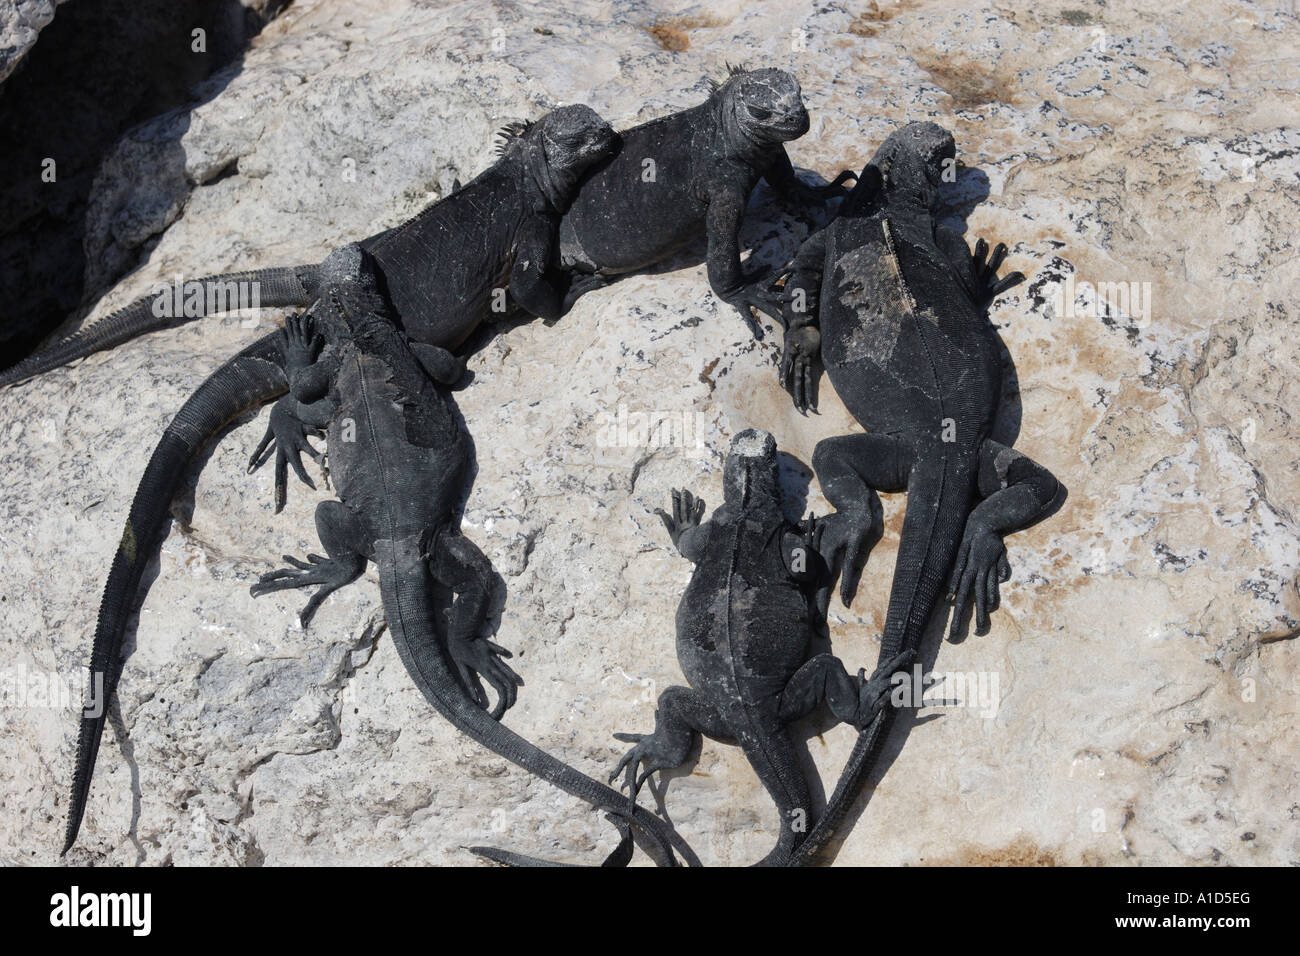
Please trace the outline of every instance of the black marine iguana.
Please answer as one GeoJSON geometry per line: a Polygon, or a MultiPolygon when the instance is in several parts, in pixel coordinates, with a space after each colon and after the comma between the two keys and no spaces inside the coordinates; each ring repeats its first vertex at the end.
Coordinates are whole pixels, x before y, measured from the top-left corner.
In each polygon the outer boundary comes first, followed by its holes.
{"type": "MultiPolygon", "coordinates": [[[[1044,467],[990,437],[1002,392],[1001,344],[986,311],[993,298],[1024,278],[1018,273],[996,278],[1007,249],[1000,244],[986,263],[987,246],[981,239],[973,256],[959,233],[937,225],[935,211],[943,165],[955,156],[953,136],[934,123],[911,123],[887,137],[833,223],[803,244],[785,288],[788,324],[780,375],[801,411],[810,406],[818,354],[837,393],[867,433],[825,439],[816,446],[812,460],[823,492],[836,511],[824,519],[821,547],[847,606],[854,596],[866,557],[882,527],[878,491],[907,493],[907,505],[880,653],[882,662],[916,649],[946,580],[952,581],[954,635],[973,600],[977,631],[982,634],[1000,598],[999,585],[1011,576],[1003,536],[1044,519],[1065,489],[1044,467]]],[[[823,816],[795,855],[796,862],[816,853],[850,807],[891,726],[894,708],[885,708],[859,740],[823,816]]]]}
{"type": "MultiPolygon", "coordinates": [[[[558,253],[556,228],[573,195],[579,176],[595,162],[614,154],[618,135],[588,106],[574,105],[555,109],[535,123],[514,123],[502,129],[501,158],[478,177],[400,225],[360,242],[376,258],[402,326],[413,341],[454,350],[493,312],[505,312],[505,294],[524,311],[545,319],[558,318],[590,279],[579,278],[571,288],[568,276],[554,269],[558,253]]],[[[1,388],[174,323],[170,309],[159,308],[159,296],[173,297],[172,289],[134,302],[67,339],[0,372],[1,388]]],[[[260,307],[305,307],[314,301],[320,267],[307,265],[226,274],[193,280],[205,289],[223,290],[220,296],[206,296],[193,317],[201,316],[209,299],[213,304],[239,301],[226,291],[256,282],[260,307]]]]}
{"type": "MultiPolygon", "coordinates": [[[[491,566],[481,551],[455,528],[454,514],[470,461],[468,438],[460,430],[449,391],[439,381],[446,356],[412,349],[383,296],[372,258],[355,243],[335,251],[321,266],[322,295],[311,314],[291,317],[279,335],[285,375],[294,398],[329,422],[328,441],[339,500],[321,502],[316,511],[317,530],[328,556],[310,555],[305,562],[286,557],[292,567],[267,573],[251,589],[253,594],[319,585],[300,617],[305,627],[326,595],[360,577],[369,559],[377,563],[387,623],[403,663],[423,695],[454,726],[494,752],[615,817],[624,836],[612,859],[623,863],[631,853],[632,827],[646,838],[641,842],[658,863],[674,866],[673,845],[693,862],[693,855],[666,823],[628,804],[622,796],[534,746],[498,721],[515,700],[520,678],[502,659],[512,655],[483,635],[492,588],[491,566]],[[438,584],[455,594],[444,618],[434,597],[438,584]],[[483,679],[493,688],[498,700],[490,713],[483,679]],[[345,442],[339,429],[346,420],[355,431],[345,442]]],[[[76,838],[103,726],[103,716],[84,717],[65,850],[76,838]]],[[[106,673],[104,700],[113,693],[121,665],[114,663],[121,630],[105,631],[103,611],[91,668],[106,673]]],[[[104,606],[112,616],[127,603],[111,584],[104,606]]],[[[120,558],[133,534],[129,524],[120,558]]]]}
{"type": "Polygon", "coordinates": [[[819,523],[810,517],[800,529],[786,521],[782,511],[775,442],[768,433],[749,429],[734,437],[724,468],[724,505],[703,523],[704,502],[685,491],[672,493],[673,514],[658,511],[680,553],[696,566],[677,613],[677,653],[690,687],[670,686],[659,697],[653,734],[615,734],[618,739],[635,743],[611,774],[611,782],[623,772],[633,801],[642,783],[655,771],[680,766],[703,735],[740,746],[780,812],[780,837],[762,864],[783,865],[791,862],[811,823],[810,793],[786,727],[825,702],[833,716],[862,730],[885,705],[892,673],[913,656],[907,649],[881,665],[869,680],[861,670],[855,678],[829,653],[810,654],[819,623],[813,593],[826,572],[818,553],[819,523]]]}
{"type": "Polygon", "coordinates": [[[796,178],[783,144],[806,134],[810,123],[796,78],[776,68],[748,71],[733,67],[726,81],[716,85],[708,100],[699,106],[661,117],[621,133],[622,144],[614,157],[593,167],[584,177],[575,200],[560,224],[561,266],[583,273],[607,276],[638,270],[666,258],[701,235],[708,236],[707,267],[710,285],[717,296],[737,309],[755,336],[762,339],[763,331],[750,310],[754,306],[781,320],[780,297],[768,289],[768,276],[746,275],[741,264],[739,234],[749,195],[761,177],[779,194],[804,200],[823,200],[841,194],[842,183],[855,176],[847,170],[825,187],[809,187],[796,178]]]}
{"type": "MultiPolygon", "coordinates": [[[[804,200],[832,198],[854,174],[845,170],[825,187],[809,187],[796,178],[782,144],[805,134],[809,122],[797,81],[783,70],[732,71],[703,105],[654,120],[628,131],[628,146],[581,186],[580,200],[569,210],[575,165],[565,148],[584,144],[584,129],[551,127],[548,138],[530,134],[530,123],[506,127],[505,159],[470,183],[403,224],[361,241],[378,259],[400,320],[413,340],[455,349],[482,320],[508,274],[510,296],[524,311],[550,321],[561,316],[577,297],[609,276],[638,269],[666,258],[704,232],[709,237],[708,270],[712,289],[739,312],[757,337],[763,337],[750,305],[781,318],[780,299],[767,288],[767,277],[745,276],[740,263],[739,231],[748,195],[761,177],[780,193],[804,200]],[[478,208],[502,202],[501,189],[528,195],[514,230],[478,223],[478,208]],[[491,263],[522,238],[521,274],[501,273],[466,261],[476,248],[491,263]],[[451,316],[441,309],[442,292],[449,285],[472,306],[451,316]],[[570,210],[561,226],[560,248],[556,248],[555,219],[570,210]],[[653,184],[644,181],[646,159],[654,162],[653,184]]],[[[156,296],[147,296],[0,373],[1,388],[174,323],[173,318],[156,314],[156,296]]],[[[304,265],[227,274],[194,280],[207,288],[258,282],[260,306],[303,307],[313,301],[319,266],[304,265]]],[[[602,159],[614,152],[614,137],[601,146],[602,159]]]]}

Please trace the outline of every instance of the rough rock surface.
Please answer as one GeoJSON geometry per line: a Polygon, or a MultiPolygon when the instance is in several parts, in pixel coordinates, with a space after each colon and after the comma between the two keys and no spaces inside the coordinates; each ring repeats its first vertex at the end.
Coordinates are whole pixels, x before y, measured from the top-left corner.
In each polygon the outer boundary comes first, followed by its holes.
{"type": "MultiPolygon", "coordinates": [[[[955,130],[963,169],[951,198],[968,234],[1012,243],[1010,266],[1031,276],[994,313],[1020,377],[1020,446],[1069,485],[1065,508],[1009,544],[1014,576],[989,634],[939,648],[936,670],[981,675],[994,706],[928,707],[899,722],[908,734],[836,855],[839,863],[1285,864],[1299,862],[1296,677],[1299,492],[1295,243],[1300,137],[1295,131],[1297,19],[1267,3],[989,4],[959,2],[646,4],[299,0],[256,41],[227,88],[184,118],[134,130],[103,166],[94,195],[96,256],[144,253],[143,265],[102,301],[92,319],[175,276],[320,259],[331,247],[400,220],[489,161],[492,129],[558,102],[584,101],[624,126],[696,102],[727,59],[795,70],[815,120],[791,152],[796,165],[825,174],[862,163],[897,123],[929,117],[955,130]],[[1096,283],[1137,283],[1138,297],[1097,302],[1096,283]]],[[[593,812],[460,737],[422,701],[382,632],[374,571],[330,599],[306,633],[295,624],[303,593],[250,599],[247,586],[285,554],[314,549],[314,493],[295,485],[285,513],[272,515],[270,471],[243,473],[267,411],[218,443],[166,539],[119,692],[126,731],[107,734],[75,863],[467,863],[464,845],[489,842],[576,861],[598,861],[613,833],[593,812]]],[[[800,418],[774,380],[778,335],[757,344],[709,291],[697,249],[655,276],[635,276],[587,297],[562,323],[510,326],[471,360],[477,380],[458,397],[478,447],[478,469],[464,523],[507,582],[498,635],[527,681],[509,724],[594,776],[617,761],[613,730],[649,730],[656,692],[677,681],[672,618],[688,573],[651,510],[686,485],[716,505],[729,436],[753,424],[776,434],[798,488],[817,439],[851,427],[828,387],[819,417],[800,418]],[[619,410],[689,427],[674,446],[647,440],[619,410]]],[[[75,742],[75,707],[46,704],[42,682],[81,674],[105,574],[136,482],[165,421],[220,360],[276,319],[207,321],[152,336],[0,396],[0,644],[11,681],[0,717],[0,854],[10,861],[56,859],[75,742]]],[[[772,842],[773,810],[740,753],[706,743],[693,772],[670,779],[665,800],[672,818],[707,863],[750,863],[772,842]]],[[[902,511],[899,496],[886,496],[887,527],[852,612],[835,605],[831,634],[847,662],[874,662],[902,511]]],[[[807,230],[759,191],[744,238],[763,262],[783,262],[807,230]]],[[[851,729],[808,726],[808,752],[829,784],[852,746],[851,729]]],[[[979,696],[950,682],[927,698],[979,696]]],[[[814,480],[807,506],[826,511],[814,480]]]]}
{"type": "Polygon", "coordinates": [[[0,83],[9,76],[17,67],[36,41],[40,31],[52,21],[58,4],[67,0],[3,0],[0,4],[0,83]]]}
{"type": "Polygon", "coordinates": [[[84,316],[102,295],[138,263],[134,256],[104,256],[97,221],[86,213],[96,174],[123,133],[151,118],[164,115],[181,124],[194,104],[221,91],[223,77],[235,72],[248,41],[287,0],[111,0],[61,5],[35,2],[0,2],[0,194],[0,300],[8,306],[0,320],[0,363],[7,365],[31,350],[71,314],[84,316]]]}

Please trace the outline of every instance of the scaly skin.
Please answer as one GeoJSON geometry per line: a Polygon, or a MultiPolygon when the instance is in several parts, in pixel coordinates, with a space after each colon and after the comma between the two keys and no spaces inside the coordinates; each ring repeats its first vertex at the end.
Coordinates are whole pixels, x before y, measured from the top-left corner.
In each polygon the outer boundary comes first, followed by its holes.
{"type": "MultiPolygon", "coordinates": [[[[63,853],[74,844],[85,809],[109,700],[117,688],[124,633],[143,574],[185,468],[201,448],[238,416],[284,394],[288,388],[280,333],[270,333],[237,355],[210,376],[183,406],[164,433],[139,483],[101,602],[91,656],[91,689],[103,675],[98,694],[88,701],[80,726],[78,750],[63,853]]],[[[536,235],[542,221],[555,225],[559,208],[570,199],[579,174],[614,147],[614,132],[588,108],[577,106],[554,111],[534,125],[513,130],[503,160],[476,181],[481,185],[502,181],[515,184],[498,196],[506,205],[476,207],[466,224],[517,230],[519,237],[536,235]]],[[[304,451],[316,455],[306,437],[326,421],[292,396],[273,410],[270,427],[250,465],[250,470],[268,448],[276,456],[276,511],[283,507],[288,463],[310,484],[299,458],[304,451]]],[[[491,264],[491,274],[510,273],[512,293],[536,303],[558,296],[533,256],[518,257],[518,246],[505,249],[510,260],[491,264]]],[[[456,320],[441,328],[450,343],[463,335],[463,313],[473,312],[475,285],[446,286],[441,309],[456,320]]],[[[437,343],[426,343],[435,371],[445,382],[457,378],[464,367],[437,343]]],[[[408,223],[426,240],[444,215],[437,207],[408,223]]],[[[497,193],[492,188],[467,188],[455,196],[476,196],[485,203],[497,193]]],[[[401,228],[371,241],[391,250],[401,228]]],[[[148,300],[141,302],[135,318],[147,322],[153,313],[148,300]]],[[[312,267],[309,284],[313,290],[318,286],[320,269],[312,267]]],[[[456,250],[465,245],[463,237],[452,237],[448,245],[456,250]]],[[[461,209],[461,199],[447,209],[461,209]]],[[[463,253],[448,252],[448,261],[463,253]]]]}
{"type": "MultiPolygon", "coordinates": [[[[579,178],[592,163],[612,155],[618,142],[614,131],[586,106],[567,106],[552,111],[536,123],[506,127],[502,158],[471,182],[401,225],[361,241],[375,255],[403,327],[414,341],[452,350],[458,348],[481,323],[508,304],[495,290],[508,290],[509,300],[527,312],[545,319],[558,318],[582,286],[569,289],[567,278],[556,272],[558,218],[568,207],[579,178]]],[[[0,373],[1,388],[150,332],[200,316],[172,317],[158,314],[154,295],[137,301],[67,339],[0,373]]],[[[258,284],[261,307],[308,306],[315,298],[319,280],[319,266],[306,265],[211,276],[196,281],[206,287],[233,282],[258,284]]]]}
{"type": "MultiPolygon", "coordinates": [[[[960,235],[938,227],[934,213],[943,163],[956,155],[951,135],[933,123],[913,123],[892,134],[877,152],[835,221],[802,247],[785,288],[789,324],[781,378],[801,411],[812,406],[819,356],[838,395],[867,433],[822,440],[812,460],[823,491],[837,511],[826,519],[822,547],[846,605],[852,601],[870,548],[881,532],[878,491],[907,492],[907,506],[880,653],[881,661],[915,650],[948,578],[955,592],[954,633],[973,602],[978,633],[988,628],[988,613],[999,605],[999,585],[1011,575],[1002,537],[1046,517],[1063,489],[1047,470],[990,437],[1002,388],[999,340],[986,315],[989,302],[1024,276],[995,277],[1006,251],[1000,245],[987,264],[982,240],[973,257],[960,235]]],[[[854,800],[892,724],[893,710],[887,707],[863,733],[821,820],[794,856],[799,862],[815,855],[854,800]]]]}
{"type": "Polygon", "coordinates": [[[724,471],[726,503],[703,523],[704,502],[685,492],[673,492],[673,515],[659,512],[679,552],[696,566],[677,613],[677,656],[690,687],[670,687],[659,697],[653,734],[616,734],[618,738],[635,744],[614,770],[611,781],[622,773],[633,800],[642,783],[655,771],[681,766],[702,735],[739,745],[778,808],[780,822],[777,846],[760,862],[765,865],[786,865],[803,841],[812,815],[809,789],[787,727],[825,702],[833,716],[862,729],[884,705],[891,675],[910,655],[902,655],[882,666],[870,680],[849,674],[839,659],[827,653],[811,655],[811,643],[824,624],[814,605],[814,590],[826,571],[818,552],[818,527],[812,518],[801,529],[787,522],[782,513],[775,443],[768,433],[747,429],[734,438],[724,471]]]}
{"type": "MultiPolygon", "coordinates": [[[[338,500],[324,502],[317,508],[317,527],[328,556],[289,561],[292,567],[267,573],[251,590],[256,595],[287,588],[319,586],[301,617],[305,626],[326,595],[361,576],[368,559],[377,563],[387,621],[400,656],[419,689],[442,715],[479,743],[641,831],[648,851],[661,864],[674,866],[673,845],[692,861],[691,853],[667,825],[642,811],[631,810],[618,794],[535,747],[499,722],[515,700],[520,678],[503,660],[511,655],[483,635],[492,589],[492,569],[480,550],[454,529],[454,513],[470,466],[469,442],[459,429],[450,395],[430,374],[424,363],[430,352],[417,353],[400,330],[380,291],[373,260],[358,244],[339,249],[322,264],[322,298],[311,316],[291,317],[282,335],[281,348],[289,388],[295,399],[325,415],[338,500]],[[445,619],[434,600],[435,585],[446,586],[455,595],[445,619]],[[498,700],[489,714],[483,680],[491,686],[498,700]],[[341,431],[345,420],[354,431],[345,442],[341,431]]],[[[630,830],[615,855],[627,856],[631,845],[630,830]]]]}
{"type": "MultiPolygon", "coordinates": [[[[554,111],[536,123],[507,127],[502,159],[462,189],[396,229],[361,243],[374,257],[404,331],[417,346],[436,350],[437,368],[431,371],[445,384],[452,384],[463,374],[464,360],[452,354],[492,312],[498,291],[508,289],[510,298],[526,311],[544,318],[556,318],[566,307],[564,296],[575,292],[555,268],[559,216],[572,199],[582,172],[614,150],[618,136],[586,106],[569,106],[554,111]]],[[[319,459],[307,436],[319,433],[321,422],[289,395],[273,410],[266,434],[250,462],[250,472],[267,460],[262,453],[273,444],[275,460],[275,506],[278,514],[287,501],[287,465],[310,487],[315,487],[301,462],[302,453],[319,459]]]]}
{"type": "Polygon", "coordinates": [[[781,195],[803,202],[820,202],[842,194],[841,184],[854,175],[846,171],[825,187],[809,187],[796,178],[783,144],[807,133],[809,122],[796,78],[775,68],[752,71],[735,69],[702,105],[647,122],[621,134],[622,144],[616,155],[597,165],[584,177],[579,193],[560,225],[561,261],[564,267],[600,278],[638,270],[665,259],[702,235],[708,238],[707,266],[710,285],[718,297],[735,308],[757,338],[764,336],[750,309],[755,307],[781,320],[780,298],[768,290],[768,276],[746,275],[741,265],[739,235],[747,199],[761,177],[781,195]]]}

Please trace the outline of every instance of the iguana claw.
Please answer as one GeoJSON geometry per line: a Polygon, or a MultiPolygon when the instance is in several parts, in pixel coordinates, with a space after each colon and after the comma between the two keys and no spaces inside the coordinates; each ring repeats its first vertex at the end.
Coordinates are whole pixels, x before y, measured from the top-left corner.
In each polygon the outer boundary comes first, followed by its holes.
{"type": "Polygon", "coordinates": [[[276,513],[282,512],[287,499],[287,467],[291,466],[301,481],[314,491],[316,486],[306,471],[300,457],[304,453],[319,463],[323,454],[310,443],[309,437],[322,437],[322,430],[305,424],[293,415],[286,403],[286,398],[273,404],[266,432],[250,457],[247,470],[250,474],[261,468],[274,452],[275,462],[274,500],[276,513]]]}
{"type": "Polygon", "coordinates": [[[985,262],[989,249],[988,243],[981,237],[976,244],[971,263],[977,286],[984,296],[982,305],[986,308],[1001,294],[1025,280],[1025,275],[1017,270],[999,279],[996,272],[1004,262],[1008,249],[1004,243],[1000,243],[993,249],[992,256],[985,262]]]}
{"type": "Polygon", "coordinates": [[[860,733],[870,724],[885,705],[893,685],[893,676],[899,669],[912,661],[916,655],[914,649],[906,649],[877,667],[869,679],[864,668],[858,671],[860,715],[854,725],[860,733]]]}

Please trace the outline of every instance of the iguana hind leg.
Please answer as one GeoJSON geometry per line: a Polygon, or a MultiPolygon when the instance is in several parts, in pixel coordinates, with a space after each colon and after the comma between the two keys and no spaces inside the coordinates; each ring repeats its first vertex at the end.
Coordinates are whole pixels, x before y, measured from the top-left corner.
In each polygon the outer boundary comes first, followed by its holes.
{"type": "Polygon", "coordinates": [[[837,575],[841,580],[841,599],[846,607],[851,603],[868,556],[883,530],[883,513],[877,491],[892,492],[906,490],[911,451],[908,443],[892,435],[854,434],[824,439],[817,444],[813,456],[813,464],[823,494],[837,510],[822,520],[821,552],[830,571],[826,584],[818,596],[819,608],[824,611],[837,575]]]}
{"type": "Polygon", "coordinates": [[[490,713],[498,721],[517,700],[517,689],[524,681],[505,661],[513,656],[511,652],[486,638],[484,631],[495,583],[494,572],[488,559],[472,541],[459,534],[443,532],[432,536],[427,560],[430,575],[453,592],[455,596],[448,613],[447,650],[455,664],[462,684],[478,706],[488,710],[488,700],[482,682],[484,678],[497,694],[497,701],[490,713]]]}
{"type": "Polygon", "coordinates": [[[1032,525],[1047,515],[1063,494],[1063,487],[1049,471],[1018,451],[987,438],[980,447],[978,488],[983,500],[973,509],[966,522],[962,540],[950,579],[950,590],[955,604],[950,633],[956,638],[966,612],[973,603],[977,635],[986,633],[989,627],[989,614],[1000,606],[1000,585],[1010,579],[1011,571],[1003,539],[1008,534],[1032,525]]]}
{"type": "Polygon", "coordinates": [[[690,688],[672,685],[660,695],[655,715],[656,721],[654,733],[648,735],[625,733],[614,733],[615,739],[636,744],[621,760],[609,777],[611,783],[626,770],[624,785],[634,802],[640,788],[652,773],[681,766],[698,743],[702,734],[718,739],[726,739],[731,736],[716,709],[690,688]]]}
{"type": "Polygon", "coordinates": [[[891,677],[897,669],[910,661],[915,652],[907,650],[880,666],[869,679],[862,669],[853,677],[838,658],[828,653],[818,654],[802,665],[789,681],[780,698],[780,718],[786,724],[808,715],[823,701],[837,719],[861,730],[871,722],[885,702],[891,686],[891,677]]]}
{"type": "Polygon", "coordinates": [[[367,559],[361,552],[359,543],[365,540],[364,531],[355,515],[340,501],[326,501],[319,504],[316,511],[316,524],[319,537],[329,558],[310,553],[305,561],[285,555],[283,559],[293,566],[265,573],[249,590],[252,595],[257,596],[279,590],[321,585],[300,613],[300,623],[306,627],[319,606],[330,593],[357,579],[364,570],[367,559]]]}

